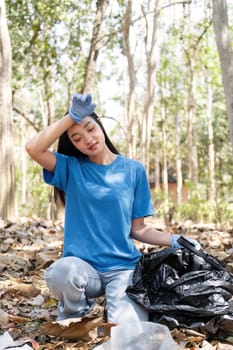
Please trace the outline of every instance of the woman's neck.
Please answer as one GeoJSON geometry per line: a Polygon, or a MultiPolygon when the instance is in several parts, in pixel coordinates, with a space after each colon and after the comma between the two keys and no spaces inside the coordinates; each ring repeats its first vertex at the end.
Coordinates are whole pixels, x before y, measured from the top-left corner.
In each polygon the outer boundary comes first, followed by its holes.
{"type": "Polygon", "coordinates": [[[117,156],[118,155],[112,152],[107,148],[105,151],[99,154],[89,158],[90,161],[99,164],[106,165],[111,164],[116,158],[117,156]]]}

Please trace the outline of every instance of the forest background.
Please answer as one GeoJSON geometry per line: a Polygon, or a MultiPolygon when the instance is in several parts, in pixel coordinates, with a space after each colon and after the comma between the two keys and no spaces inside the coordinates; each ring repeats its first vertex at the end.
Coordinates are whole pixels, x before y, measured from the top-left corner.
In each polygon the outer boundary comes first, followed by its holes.
{"type": "Polygon", "coordinates": [[[146,167],[157,212],[169,221],[186,220],[233,224],[233,152],[233,53],[232,49],[233,5],[231,1],[219,0],[119,0],[115,1],[29,0],[2,0],[0,6],[0,170],[0,217],[4,219],[22,216],[56,218],[61,214],[54,205],[51,188],[43,183],[41,168],[28,158],[24,148],[25,143],[34,133],[64,115],[69,106],[72,94],[92,92],[94,100],[97,104],[97,111],[114,143],[123,154],[141,161],[146,167]]]}

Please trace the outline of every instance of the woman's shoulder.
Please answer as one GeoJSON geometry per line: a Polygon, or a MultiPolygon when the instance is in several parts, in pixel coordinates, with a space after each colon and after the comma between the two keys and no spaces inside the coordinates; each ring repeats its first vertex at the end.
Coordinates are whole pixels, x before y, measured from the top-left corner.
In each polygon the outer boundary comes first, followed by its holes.
{"type": "Polygon", "coordinates": [[[57,163],[60,164],[60,167],[75,168],[84,166],[83,165],[84,162],[85,164],[85,160],[83,159],[79,159],[78,157],[74,156],[66,155],[61,153],[55,152],[54,152],[56,156],[57,163]]]}
{"type": "Polygon", "coordinates": [[[64,153],[60,153],[56,151],[53,153],[55,154],[57,158],[63,159],[67,161],[73,162],[77,162],[86,161],[78,158],[79,157],[63,154],[64,153]]]}
{"type": "Polygon", "coordinates": [[[124,155],[120,155],[120,157],[119,157],[121,161],[127,165],[137,168],[142,169],[144,169],[144,165],[140,161],[129,157],[124,155]]]}

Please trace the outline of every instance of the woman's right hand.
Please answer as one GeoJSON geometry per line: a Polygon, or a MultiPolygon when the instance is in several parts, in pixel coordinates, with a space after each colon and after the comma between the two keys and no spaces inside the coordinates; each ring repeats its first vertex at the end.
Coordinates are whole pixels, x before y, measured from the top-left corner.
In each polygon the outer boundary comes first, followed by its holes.
{"type": "Polygon", "coordinates": [[[69,115],[76,123],[80,124],[83,118],[93,113],[96,106],[96,104],[92,103],[92,96],[90,93],[86,95],[78,94],[74,94],[72,98],[72,101],[71,106],[69,110],[69,115]]]}

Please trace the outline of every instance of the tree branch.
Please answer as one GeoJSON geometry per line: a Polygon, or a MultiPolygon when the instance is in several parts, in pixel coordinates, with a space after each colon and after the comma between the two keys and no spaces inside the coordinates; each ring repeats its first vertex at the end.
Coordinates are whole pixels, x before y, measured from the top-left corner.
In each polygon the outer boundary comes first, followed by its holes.
{"type": "Polygon", "coordinates": [[[182,1],[178,1],[174,3],[168,4],[162,7],[162,9],[164,9],[175,5],[179,5],[190,4],[192,3],[192,0],[186,0],[182,1]]]}
{"type": "Polygon", "coordinates": [[[125,136],[127,137],[128,132],[127,131],[122,125],[122,123],[120,123],[120,121],[113,117],[106,116],[102,116],[101,115],[100,120],[103,119],[110,119],[116,122],[122,130],[125,136]]]}
{"type": "Polygon", "coordinates": [[[25,113],[20,110],[16,107],[13,107],[13,111],[14,111],[25,119],[37,132],[40,131],[39,127],[28,118],[25,113]]]}

